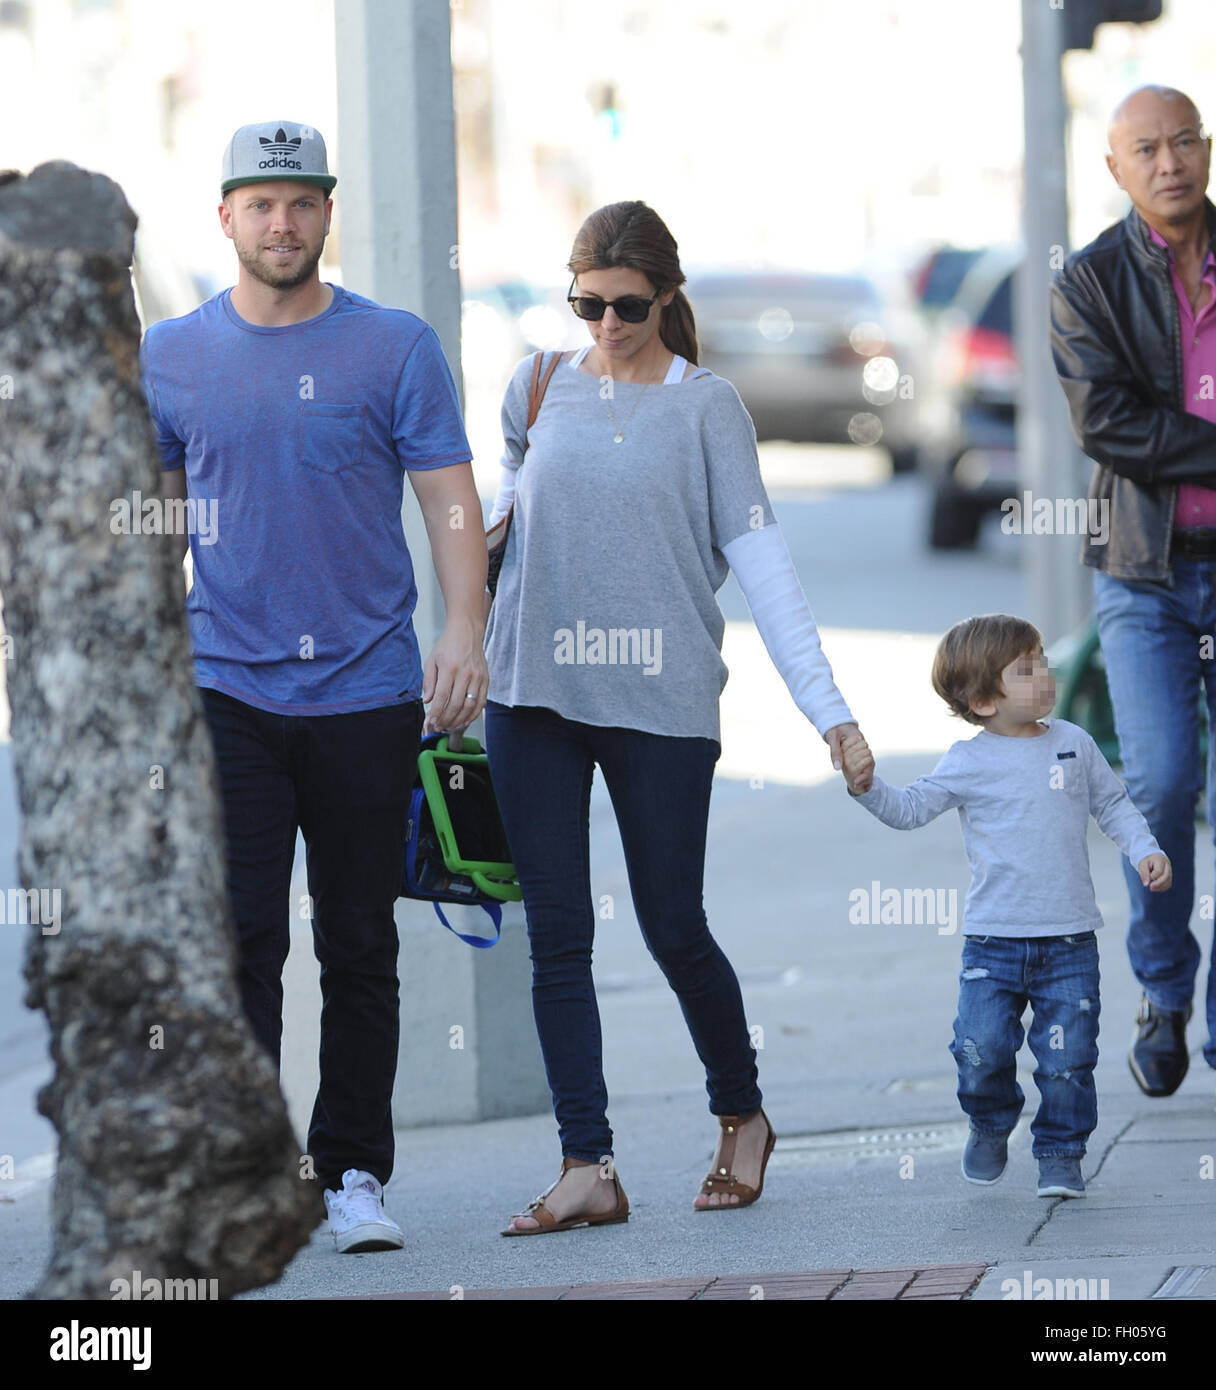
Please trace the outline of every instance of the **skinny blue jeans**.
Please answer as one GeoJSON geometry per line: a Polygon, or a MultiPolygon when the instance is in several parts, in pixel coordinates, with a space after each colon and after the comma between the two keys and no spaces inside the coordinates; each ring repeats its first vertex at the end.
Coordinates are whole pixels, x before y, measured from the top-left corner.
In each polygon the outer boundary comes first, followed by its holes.
{"type": "Polygon", "coordinates": [[[602,1064],[602,1034],[591,966],[596,916],[589,879],[589,806],[594,767],[600,765],[617,817],[634,905],[646,945],[677,996],[698,1055],[705,1068],[709,1107],[713,1114],[749,1114],[761,1106],[755,1050],[751,1047],[740,989],[733,968],[709,932],[701,897],[712,773],[721,749],[715,741],[579,723],[539,707],[510,707],[486,703],[487,752],[504,826],[523,892],[531,948],[534,1013],[564,1156],[596,1161],[613,1153],[602,1064]]]}

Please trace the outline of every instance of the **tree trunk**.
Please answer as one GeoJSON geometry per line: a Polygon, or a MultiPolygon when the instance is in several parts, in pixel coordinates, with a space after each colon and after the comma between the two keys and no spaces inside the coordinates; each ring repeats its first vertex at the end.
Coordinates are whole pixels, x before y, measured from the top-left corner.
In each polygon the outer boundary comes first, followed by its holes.
{"type": "Polygon", "coordinates": [[[159,460],[138,373],[139,329],[129,275],[135,219],[117,184],[57,161],[20,178],[0,176],[0,581],[7,629],[11,733],[22,823],[20,873],[30,914],[26,1001],[49,1017],[55,1075],[38,1102],[59,1133],[53,1252],[38,1298],[109,1298],[122,1279],[215,1279],[221,1298],[275,1280],[321,1217],[320,1193],[305,1180],[273,1064],[254,1039],[241,1011],[213,752],[193,677],[181,569],[164,534],[114,534],[119,499],[161,499],[159,460]]]}

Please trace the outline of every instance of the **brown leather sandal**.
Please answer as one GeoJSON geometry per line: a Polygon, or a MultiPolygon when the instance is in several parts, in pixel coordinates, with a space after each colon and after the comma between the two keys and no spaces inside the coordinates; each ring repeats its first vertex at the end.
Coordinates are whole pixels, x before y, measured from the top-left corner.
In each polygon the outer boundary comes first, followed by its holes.
{"type": "Polygon", "coordinates": [[[558,1221],[546,1206],[544,1200],[555,1188],[571,1166],[569,1158],[563,1158],[559,1178],[543,1193],[531,1202],[525,1210],[512,1216],[528,1217],[540,1223],[536,1227],[520,1229],[510,1225],[502,1230],[501,1234],[508,1237],[537,1235],[577,1228],[620,1223],[629,1221],[629,1203],[615,1171],[611,1180],[616,1190],[617,1202],[615,1210],[591,1215],[577,1215],[558,1221]]]}
{"type": "Polygon", "coordinates": [[[754,1189],[749,1185],[738,1181],[732,1172],[736,1146],[738,1126],[753,1116],[718,1116],[723,1138],[718,1168],[704,1179],[699,1195],[736,1195],[738,1202],[723,1201],[716,1205],[694,1206],[694,1210],[701,1211],[735,1210],[752,1204],[759,1198],[763,1190],[766,1168],[776,1141],[776,1135],[762,1109],[758,1112],[765,1121],[768,1133],[763,1153],[759,1183],[754,1189]]]}

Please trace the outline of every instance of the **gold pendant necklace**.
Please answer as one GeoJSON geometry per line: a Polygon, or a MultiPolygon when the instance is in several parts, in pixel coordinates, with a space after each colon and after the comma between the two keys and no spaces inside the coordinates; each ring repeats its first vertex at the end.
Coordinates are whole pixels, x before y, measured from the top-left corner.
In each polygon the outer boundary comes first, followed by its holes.
{"type": "Polygon", "coordinates": [[[608,406],[614,429],[613,443],[620,444],[624,439],[624,429],[630,423],[644,393],[652,383],[646,383],[642,387],[632,408],[623,425],[618,426],[612,404],[612,393],[607,398],[608,406]]]}

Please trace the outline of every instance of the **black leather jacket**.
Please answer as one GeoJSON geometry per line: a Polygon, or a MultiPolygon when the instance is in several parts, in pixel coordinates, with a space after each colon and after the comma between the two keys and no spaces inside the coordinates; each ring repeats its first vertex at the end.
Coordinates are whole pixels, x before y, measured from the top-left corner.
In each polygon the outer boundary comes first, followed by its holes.
{"type": "MultiPolygon", "coordinates": [[[[1054,363],[1069,404],[1073,429],[1081,448],[1096,464],[1088,496],[1109,501],[1110,532],[1105,546],[1087,534],[1083,546],[1083,563],[1122,579],[1173,582],[1169,558],[1178,482],[1189,481],[1216,488],[1216,424],[1185,411],[1180,320],[1167,249],[1152,242],[1147,225],[1135,210],[1065,261],[1051,291],[1051,343],[1054,363]]],[[[1210,240],[1216,252],[1216,206],[1204,199],[1210,240]]]]}

